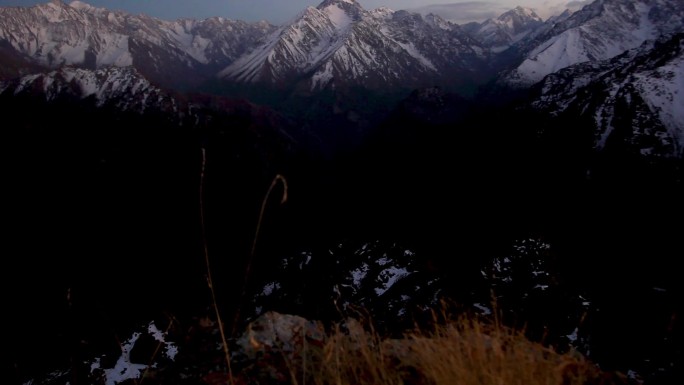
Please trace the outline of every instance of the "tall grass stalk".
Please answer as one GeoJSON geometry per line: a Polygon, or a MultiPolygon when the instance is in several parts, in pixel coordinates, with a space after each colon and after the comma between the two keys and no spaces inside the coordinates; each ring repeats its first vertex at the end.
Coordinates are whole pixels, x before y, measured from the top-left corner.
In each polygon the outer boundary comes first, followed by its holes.
{"type": "Polygon", "coordinates": [[[274,178],[262,202],[259,216],[250,254],[245,266],[244,277],[231,329],[231,336],[235,336],[240,317],[243,304],[244,303],[251,274],[253,260],[256,252],[256,248],[267,204],[272,192],[279,182],[283,184],[283,193],[280,201],[280,205],[286,203],[288,198],[288,187],[287,180],[282,175],[277,174],[274,178]]]}
{"type": "Polygon", "coordinates": [[[215,310],[215,314],[219,330],[228,371],[229,380],[231,385],[235,385],[231,364],[231,357],[227,340],[220,312],[218,306],[213,281],[206,234],[205,211],[204,196],[206,161],[206,150],[202,147],[202,164],[200,176],[200,189],[199,193],[200,207],[201,236],[202,238],[203,250],[207,271],[207,284],[210,290],[213,309],[215,310]]]}

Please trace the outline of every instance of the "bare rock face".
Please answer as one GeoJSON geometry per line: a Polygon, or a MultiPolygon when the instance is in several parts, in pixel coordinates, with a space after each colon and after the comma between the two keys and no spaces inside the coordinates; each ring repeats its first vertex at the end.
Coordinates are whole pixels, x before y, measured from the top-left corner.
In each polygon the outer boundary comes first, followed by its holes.
{"type": "Polygon", "coordinates": [[[325,334],[322,324],[294,315],[282,314],[275,312],[266,312],[249,324],[243,335],[236,340],[236,345],[241,349],[241,353],[251,359],[270,354],[284,354],[291,360],[297,359],[296,355],[304,350],[305,345],[319,345],[323,343],[325,334]]]}

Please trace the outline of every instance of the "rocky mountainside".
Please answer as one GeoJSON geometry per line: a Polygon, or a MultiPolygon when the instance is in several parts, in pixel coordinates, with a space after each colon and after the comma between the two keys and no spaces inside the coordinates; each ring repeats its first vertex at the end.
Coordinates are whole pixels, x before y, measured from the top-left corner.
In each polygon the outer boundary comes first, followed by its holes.
{"type": "Polygon", "coordinates": [[[521,54],[520,64],[516,64],[516,68],[502,77],[505,84],[521,87],[527,87],[541,80],[547,75],[572,65],[584,62],[596,62],[612,58],[628,50],[636,48],[648,40],[656,39],[661,35],[681,31],[684,27],[684,3],[676,0],[597,0],[566,18],[552,21],[552,25],[543,32],[523,42],[516,47],[521,54]]]}
{"type": "Polygon", "coordinates": [[[533,9],[518,6],[514,9],[504,13],[497,18],[489,19],[481,23],[469,23],[464,26],[465,30],[473,36],[478,41],[495,52],[501,52],[521,40],[540,27],[544,25],[544,21],[537,15],[533,9]]]}
{"type": "Polygon", "coordinates": [[[594,127],[594,146],[599,149],[614,146],[626,146],[632,152],[648,157],[681,157],[684,146],[684,49],[684,33],[661,37],[658,41],[648,41],[641,46],[608,60],[578,64],[568,67],[546,77],[536,88],[537,93],[531,105],[536,109],[547,112],[553,116],[584,120],[594,127]]]}
{"type": "MultiPolygon", "coordinates": [[[[602,307],[607,307],[610,300],[575,286],[575,279],[559,259],[553,245],[542,239],[517,239],[497,255],[480,263],[476,276],[459,276],[460,284],[467,289],[457,294],[453,293],[457,272],[435,269],[415,252],[400,245],[375,242],[356,245],[340,244],[323,254],[308,252],[282,259],[272,272],[260,285],[255,285],[255,294],[246,318],[253,319],[272,310],[325,319],[338,319],[357,314],[370,315],[380,330],[410,328],[432,319],[429,312],[439,306],[441,300],[454,301],[463,310],[486,316],[496,314],[509,322],[525,324],[528,333],[536,338],[543,338],[559,350],[573,348],[591,359],[609,354],[629,356],[630,367],[620,367],[626,373],[631,370],[633,378],[639,375],[654,377],[673,371],[675,353],[652,359],[648,357],[671,348],[669,342],[660,340],[659,334],[662,330],[640,331],[625,352],[617,352],[600,335],[623,333],[623,327],[610,331],[604,330],[602,307]],[[644,335],[652,345],[637,347],[644,335]],[[665,368],[660,375],[653,369],[659,366],[665,368]]],[[[636,307],[627,307],[619,311],[631,318],[627,330],[640,322],[633,319],[668,316],[669,306],[661,302],[666,290],[649,288],[646,298],[652,302],[649,316],[637,314],[636,307]]],[[[633,298],[634,302],[647,301],[642,298],[633,298]]]]}
{"type": "Polygon", "coordinates": [[[404,11],[394,11],[384,8],[368,11],[354,0],[326,0],[317,7],[309,7],[290,23],[283,26],[251,53],[241,58],[219,73],[223,78],[238,82],[285,86],[290,86],[294,83],[313,91],[336,87],[359,86],[376,89],[389,86],[398,87],[413,87],[439,80],[479,77],[486,65],[487,52],[476,42],[457,27],[434,15],[426,17],[404,11]]]}
{"type": "MultiPolygon", "coordinates": [[[[249,23],[217,17],[203,20],[182,19],[174,21],[165,21],[143,15],[135,15],[94,7],[78,0],[68,4],[57,0],[31,7],[0,7],[0,38],[7,53],[37,66],[52,69],[67,65],[96,69],[108,66],[126,67],[132,66],[149,79],[167,86],[186,86],[195,84],[236,59],[275,27],[265,22],[249,23]]],[[[15,76],[23,71],[15,71],[15,76]]]]}
{"type": "Polygon", "coordinates": [[[86,99],[93,100],[97,107],[112,107],[120,111],[128,111],[142,114],[149,110],[166,113],[177,118],[180,113],[177,101],[168,93],[154,86],[144,78],[132,67],[107,67],[92,71],[85,69],[70,67],[64,67],[48,72],[29,75],[9,81],[0,82],[0,95],[11,95],[18,96],[26,94],[41,95],[47,102],[62,98],[69,98],[77,101],[86,99]]]}
{"type": "Polygon", "coordinates": [[[94,7],[78,0],[68,4],[55,0],[35,7],[5,7],[0,10],[0,43],[7,54],[3,70],[5,78],[33,72],[38,68],[55,69],[65,65],[94,69],[110,66],[124,67],[133,66],[145,77],[163,86],[181,88],[196,86],[218,74],[230,83],[260,83],[285,86],[297,85],[308,91],[344,86],[359,86],[376,89],[388,86],[408,88],[440,82],[474,83],[473,79],[482,79],[487,65],[488,51],[454,24],[433,15],[426,16],[381,8],[369,12],[354,0],[328,0],[315,7],[309,7],[291,22],[278,28],[265,22],[249,23],[217,17],[202,20],[182,19],[174,21],[165,21],[143,15],[135,15],[94,7]]]}

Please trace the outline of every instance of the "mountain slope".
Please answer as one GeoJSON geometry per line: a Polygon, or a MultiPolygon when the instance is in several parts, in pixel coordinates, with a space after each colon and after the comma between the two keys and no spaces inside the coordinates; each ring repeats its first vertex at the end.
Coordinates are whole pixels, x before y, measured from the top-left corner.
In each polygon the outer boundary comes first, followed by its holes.
{"type": "Polygon", "coordinates": [[[143,113],[149,108],[174,114],[178,112],[177,102],[168,94],[153,85],[130,67],[123,68],[111,67],[99,69],[94,71],[70,67],[65,67],[49,72],[30,75],[7,82],[0,83],[0,95],[6,94],[19,95],[28,93],[43,95],[46,101],[50,101],[60,98],[69,97],[76,100],[93,99],[97,107],[114,106],[117,110],[143,113]]]}
{"type": "Polygon", "coordinates": [[[173,21],[164,21],[143,15],[134,15],[94,7],[77,0],[68,5],[58,1],[52,2],[31,7],[10,7],[0,8],[0,42],[10,46],[19,54],[38,65],[53,69],[65,65],[72,65],[93,69],[109,66],[134,66],[147,77],[163,84],[176,86],[196,82],[205,77],[202,72],[212,72],[227,65],[241,55],[258,40],[274,28],[266,22],[252,23],[216,18],[197,20],[184,19],[173,21]]]}
{"type": "Polygon", "coordinates": [[[612,59],[599,62],[578,64],[549,75],[536,87],[537,95],[532,103],[533,107],[555,116],[577,119],[587,119],[595,128],[595,146],[599,149],[612,146],[626,146],[632,151],[645,156],[681,156],[684,148],[684,54],[684,32],[664,37],[656,41],[648,41],[638,48],[627,52],[612,59]]]}
{"type": "Polygon", "coordinates": [[[504,13],[495,19],[489,19],[481,23],[472,23],[468,25],[469,31],[475,38],[485,46],[490,48],[495,52],[501,52],[515,43],[519,41],[544,24],[544,21],[531,9],[518,6],[514,9],[504,13]]]}
{"type": "Polygon", "coordinates": [[[677,0],[597,0],[576,12],[566,19],[558,22],[546,32],[525,43],[523,47],[518,47],[523,54],[522,62],[512,71],[504,76],[504,83],[515,86],[528,86],[541,80],[544,76],[577,63],[602,61],[614,57],[630,49],[637,48],[647,40],[656,38],[660,35],[680,31],[684,28],[684,3],[677,0]]]}
{"type": "Polygon", "coordinates": [[[356,0],[326,0],[316,8],[310,7],[294,20],[271,35],[267,42],[223,70],[219,75],[230,81],[246,83],[261,83],[282,86],[302,81],[309,90],[320,90],[330,87],[361,85],[368,88],[379,88],[387,86],[399,86],[410,87],[425,83],[431,80],[468,74],[472,75],[486,66],[484,50],[457,27],[435,16],[425,17],[403,11],[394,11],[384,8],[366,12],[356,0]]]}

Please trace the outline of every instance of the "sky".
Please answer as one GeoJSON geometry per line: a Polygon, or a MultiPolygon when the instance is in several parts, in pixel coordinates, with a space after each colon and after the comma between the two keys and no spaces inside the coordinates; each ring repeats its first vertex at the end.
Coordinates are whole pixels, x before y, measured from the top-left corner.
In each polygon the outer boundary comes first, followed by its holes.
{"type": "MultiPolygon", "coordinates": [[[[142,13],[163,19],[172,20],[183,17],[196,18],[204,18],[216,16],[248,21],[266,20],[277,25],[289,21],[308,6],[317,6],[323,0],[86,0],[85,2],[95,6],[124,11],[136,14],[142,13]]],[[[450,15],[449,19],[462,22],[483,20],[490,17],[495,17],[502,13],[519,5],[537,9],[540,16],[544,18],[557,11],[569,1],[578,4],[578,0],[487,0],[483,1],[443,0],[357,0],[365,9],[372,9],[383,6],[396,10],[403,9],[416,10],[426,6],[438,6],[431,8],[422,8],[423,11],[430,9],[450,15]]],[[[48,2],[48,0],[0,0],[0,6],[25,6],[48,2]]],[[[68,3],[72,0],[63,0],[68,3]]]]}

